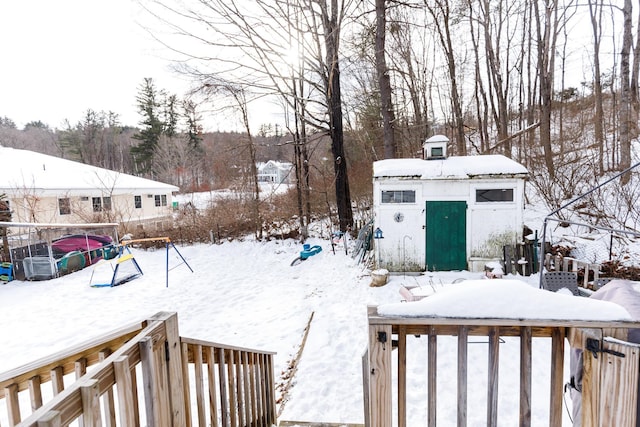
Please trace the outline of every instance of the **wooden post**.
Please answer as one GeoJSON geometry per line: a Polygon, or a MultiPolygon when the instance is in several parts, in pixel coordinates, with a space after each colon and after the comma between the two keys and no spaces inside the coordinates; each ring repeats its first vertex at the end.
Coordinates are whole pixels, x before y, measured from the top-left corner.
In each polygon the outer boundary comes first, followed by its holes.
{"type": "Polygon", "coordinates": [[[227,427],[229,424],[229,413],[228,400],[226,371],[226,357],[224,348],[218,348],[218,362],[219,384],[220,395],[221,409],[221,414],[222,426],[227,427]]]}
{"type": "Polygon", "coordinates": [[[64,390],[64,374],[63,367],[59,366],[54,368],[50,371],[51,381],[54,396],[58,394],[64,390]]]}
{"type": "Polygon", "coordinates": [[[498,389],[499,367],[499,333],[497,327],[491,327],[489,333],[488,373],[487,420],[487,426],[493,427],[497,427],[498,403],[498,389]]]}
{"type": "Polygon", "coordinates": [[[216,393],[215,361],[215,347],[207,347],[208,362],[207,366],[208,380],[208,390],[210,413],[210,425],[213,427],[218,427],[218,413],[216,393]]]}
{"type": "Polygon", "coordinates": [[[386,427],[392,425],[392,372],[391,368],[392,360],[392,329],[391,325],[369,325],[369,362],[370,374],[371,427],[386,427]]]}
{"type": "Polygon", "coordinates": [[[133,391],[134,384],[132,380],[132,374],[128,356],[121,356],[114,360],[114,371],[117,387],[120,422],[125,427],[139,427],[139,421],[136,416],[138,403],[133,391]]]}
{"type": "MultiPolygon", "coordinates": [[[[116,427],[116,412],[114,402],[114,393],[113,388],[111,388],[105,392],[102,399],[105,415],[105,427],[116,427]]],[[[106,349],[99,352],[98,355],[100,362],[104,361],[111,353],[110,349],[106,349]]]]}
{"type": "Polygon", "coordinates": [[[158,408],[158,386],[156,383],[156,377],[154,373],[156,369],[153,354],[153,345],[152,338],[147,336],[142,339],[139,343],[142,372],[147,425],[154,426],[160,426],[160,416],[158,408]]]}
{"type": "Polygon", "coordinates": [[[191,425],[191,411],[190,404],[191,400],[190,391],[189,364],[188,365],[189,357],[188,358],[189,350],[189,346],[186,342],[181,344],[182,365],[181,370],[182,368],[183,386],[184,387],[183,394],[184,400],[187,404],[186,405],[185,412],[188,423],[187,425],[191,425]]]}
{"type": "Polygon", "coordinates": [[[98,381],[94,379],[84,381],[86,382],[80,386],[80,391],[82,399],[82,413],[83,425],[86,427],[101,427],[101,413],[99,389],[98,381]]]}
{"type": "Polygon", "coordinates": [[[564,341],[565,335],[565,328],[553,328],[552,335],[551,366],[550,393],[550,426],[558,426],[562,425],[563,384],[564,341]]]}
{"type": "MultiPolygon", "coordinates": [[[[75,376],[76,380],[82,377],[86,372],[87,366],[87,362],[86,358],[81,358],[77,360],[76,360],[74,364],[74,368],[75,376]]],[[[84,425],[84,415],[82,415],[78,418],[77,423],[78,421],[78,427],[83,427],[84,425]]]]}
{"type": "Polygon", "coordinates": [[[370,427],[371,423],[370,422],[370,378],[369,371],[370,373],[368,350],[365,350],[362,356],[362,372],[363,386],[364,420],[364,427],[370,427]]]}
{"type": "Polygon", "coordinates": [[[427,381],[428,385],[428,427],[436,427],[437,413],[437,332],[434,326],[429,326],[428,347],[428,377],[427,381]]]}
{"type": "Polygon", "coordinates": [[[182,351],[181,346],[178,325],[178,317],[176,313],[164,313],[163,319],[165,324],[166,332],[168,364],[167,368],[169,392],[170,396],[170,407],[173,426],[191,425],[189,413],[189,401],[185,398],[186,382],[188,377],[183,377],[182,351]]]}
{"type": "Polygon", "coordinates": [[[521,328],[520,333],[520,393],[519,416],[519,427],[531,427],[531,409],[532,387],[532,331],[531,327],[527,326],[521,328]]]}
{"type": "Polygon", "coordinates": [[[600,353],[602,370],[601,375],[602,380],[601,384],[600,401],[601,425],[635,427],[637,419],[638,385],[639,355],[640,349],[637,345],[623,342],[609,341],[605,339],[601,345],[609,351],[600,353]]]}
{"type": "Polygon", "coordinates": [[[196,394],[198,425],[200,427],[205,427],[206,425],[205,413],[204,396],[203,360],[202,353],[202,345],[193,345],[192,347],[194,359],[195,371],[195,382],[196,394]]]}
{"type": "Polygon", "coordinates": [[[406,427],[407,418],[406,417],[406,386],[407,382],[406,371],[406,326],[400,326],[398,332],[398,427],[406,427]]]}
{"type": "Polygon", "coordinates": [[[28,385],[30,397],[31,405],[32,412],[35,411],[42,406],[43,402],[42,396],[41,381],[40,376],[36,375],[28,380],[28,385]]]}
{"type": "Polygon", "coordinates": [[[37,422],[37,427],[61,427],[61,415],[59,411],[50,411],[43,415],[37,422]]]}
{"type": "Polygon", "coordinates": [[[458,364],[457,387],[458,397],[457,420],[457,427],[467,427],[467,382],[468,360],[468,326],[460,326],[458,329],[458,364]]]}
{"type": "Polygon", "coordinates": [[[4,394],[7,400],[6,404],[7,408],[9,422],[10,426],[16,425],[21,422],[21,417],[19,403],[19,395],[18,385],[14,383],[4,388],[4,394]]]}

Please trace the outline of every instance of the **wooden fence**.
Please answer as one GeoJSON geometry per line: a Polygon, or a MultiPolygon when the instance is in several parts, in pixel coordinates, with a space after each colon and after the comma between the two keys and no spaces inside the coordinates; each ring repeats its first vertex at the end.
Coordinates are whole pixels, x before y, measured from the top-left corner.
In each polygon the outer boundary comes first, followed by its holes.
{"type": "Polygon", "coordinates": [[[273,353],[240,348],[180,337],[176,313],[159,313],[147,321],[132,325],[75,348],[38,361],[0,375],[0,400],[4,407],[9,426],[66,426],[75,421],[80,427],[107,426],[192,426],[273,426],[276,422],[273,369],[273,353]]]}
{"type": "Polygon", "coordinates": [[[640,328],[640,323],[505,319],[385,317],[378,315],[376,307],[369,307],[369,343],[363,366],[365,393],[365,421],[372,427],[406,426],[409,411],[427,411],[427,426],[436,427],[438,402],[437,381],[440,375],[438,368],[438,342],[441,336],[457,336],[457,378],[449,378],[457,383],[457,427],[468,426],[468,396],[486,396],[486,426],[498,426],[498,404],[503,394],[499,394],[499,360],[502,337],[516,337],[519,341],[519,426],[531,426],[532,416],[532,368],[533,362],[532,343],[534,338],[546,338],[552,340],[547,360],[550,360],[548,406],[537,410],[548,410],[549,416],[548,426],[555,427],[562,425],[565,348],[565,339],[569,339],[572,348],[585,349],[587,339],[595,339],[599,350],[594,350],[593,340],[589,351],[585,351],[582,402],[582,426],[635,426],[639,359],[638,347],[618,341],[609,342],[605,337],[610,336],[626,340],[628,328],[640,328]],[[418,408],[408,407],[407,392],[407,380],[411,374],[407,372],[407,336],[424,335],[428,337],[426,365],[426,401],[418,408]],[[468,360],[468,343],[471,336],[482,337],[487,344],[487,373],[486,390],[468,390],[468,370],[476,362],[468,360]],[[391,374],[397,371],[395,384],[391,374]],[[397,358],[392,358],[392,352],[397,352],[397,358]],[[398,416],[394,423],[393,413],[398,416]]]}

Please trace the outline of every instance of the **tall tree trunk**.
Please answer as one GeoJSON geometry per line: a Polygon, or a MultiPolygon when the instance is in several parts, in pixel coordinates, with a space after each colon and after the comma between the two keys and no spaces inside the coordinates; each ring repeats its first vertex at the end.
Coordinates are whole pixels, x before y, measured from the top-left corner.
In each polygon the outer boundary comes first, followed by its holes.
{"type": "Polygon", "coordinates": [[[540,143],[543,147],[545,163],[551,180],[555,179],[555,171],[553,153],[551,142],[551,114],[553,82],[553,63],[554,47],[555,31],[552,27],[552,11],[556,9],[554,0],[543,0],[544,12],[544,16],[541,16],[537,0],[534,1],[535,17],[537,30],[538,50],[538,67],[540,86],[540,126],[539,131],[540,139],[540,143]]]}
{"type": "Polygon", "coordinates": [[[599,52],[600,54],[601,30],[602,8],[602,0],[589,0],[589,8],[593,37],[593,42],[594,50],[593,54],[594,68],[594,82],[593,86],[595,107],[594,128],[594,136],[596,144],[598,148],[598,170],[601,177],[604,173],[604,127],[603,94],[602,89],[599,52]]]}
{"type": "Polygon", "coordinates": [[[329,120],[329,133],[331,140],[331,147],[334,163],[336,199],[340,231],[345,232],[353,225],[353,219],[347,170],[347,163],[345,155],[340,80],[340,73],[338,57],[338,52],[340,36],[340,26],[338,22],[338,0],[331,0],[331,11],[327,7],[326,0],[319,0],[322,9],[327,70],[326,81],[326,92],[329,120]]]}
{"type": "MultiPolygon", "coordinates": [[[[623,13],[624,18],[623,37],[621,52],[620,77],[620,105],[619,114],[620,136],[620,169],[623,170],[631,166],[631,154],[632,122],[633,118],[631,101],[630,72],[630,57],[632,42],[632,5],[631,0],[624,0],[623,13]]],[[[621,177],[621,182],[624,186],[629,182],[630,174],[626,174],[621,177]]]]}
{"type": "Polygon", "coordinates": [[[395,117],[392,100],[392,91],[389,72],[386,62],[385,56],[386,20],[386,0],[375,0],[376,12],[376,23],[375,50],[376,68],[378,80],[381,105],[381,114],[383,121],[383,136],[384,156],[388,159],[397,157],[397,148],[394,135],[395,117]]]}

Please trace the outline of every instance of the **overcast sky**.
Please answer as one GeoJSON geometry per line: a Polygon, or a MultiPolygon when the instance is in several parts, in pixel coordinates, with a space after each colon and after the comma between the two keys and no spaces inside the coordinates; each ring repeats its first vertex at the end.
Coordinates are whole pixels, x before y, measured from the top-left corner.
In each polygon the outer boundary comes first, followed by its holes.
{"type": "Polygon", "coordinates": [[[140,120],[135,104],[135,97],[144,77],[153,77],[157,87],[182,96],[189,84],[169,70],[168,53],[161,51],[159,44],[151,39],[137,23],[143,16],[134,0],[2,0],[0,4],[0,39],[2,43],[2,65],[0,73],[0,117],[10,117],[20,129],[27,122],[40,120],[53,128],[62,128],[65,118],[74,124],[81,120],[87,109],[118,112],[122,124],[137,125],[140,120]]]}

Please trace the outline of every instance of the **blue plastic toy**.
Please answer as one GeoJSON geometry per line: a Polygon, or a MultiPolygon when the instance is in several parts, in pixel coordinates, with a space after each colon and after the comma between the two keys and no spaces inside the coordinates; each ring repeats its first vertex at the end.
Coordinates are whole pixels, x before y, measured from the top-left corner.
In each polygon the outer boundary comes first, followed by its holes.
{"type": "Polygon", "coordinates": [[[312,246],[308,244],[303,244],[303,250],[299,252],[299,257],[298,257],[292,261],[291,266],[298,264],[301,261],[303,261],[316,254],[322,251],[321,246],[317,245],[312,246]]]}

